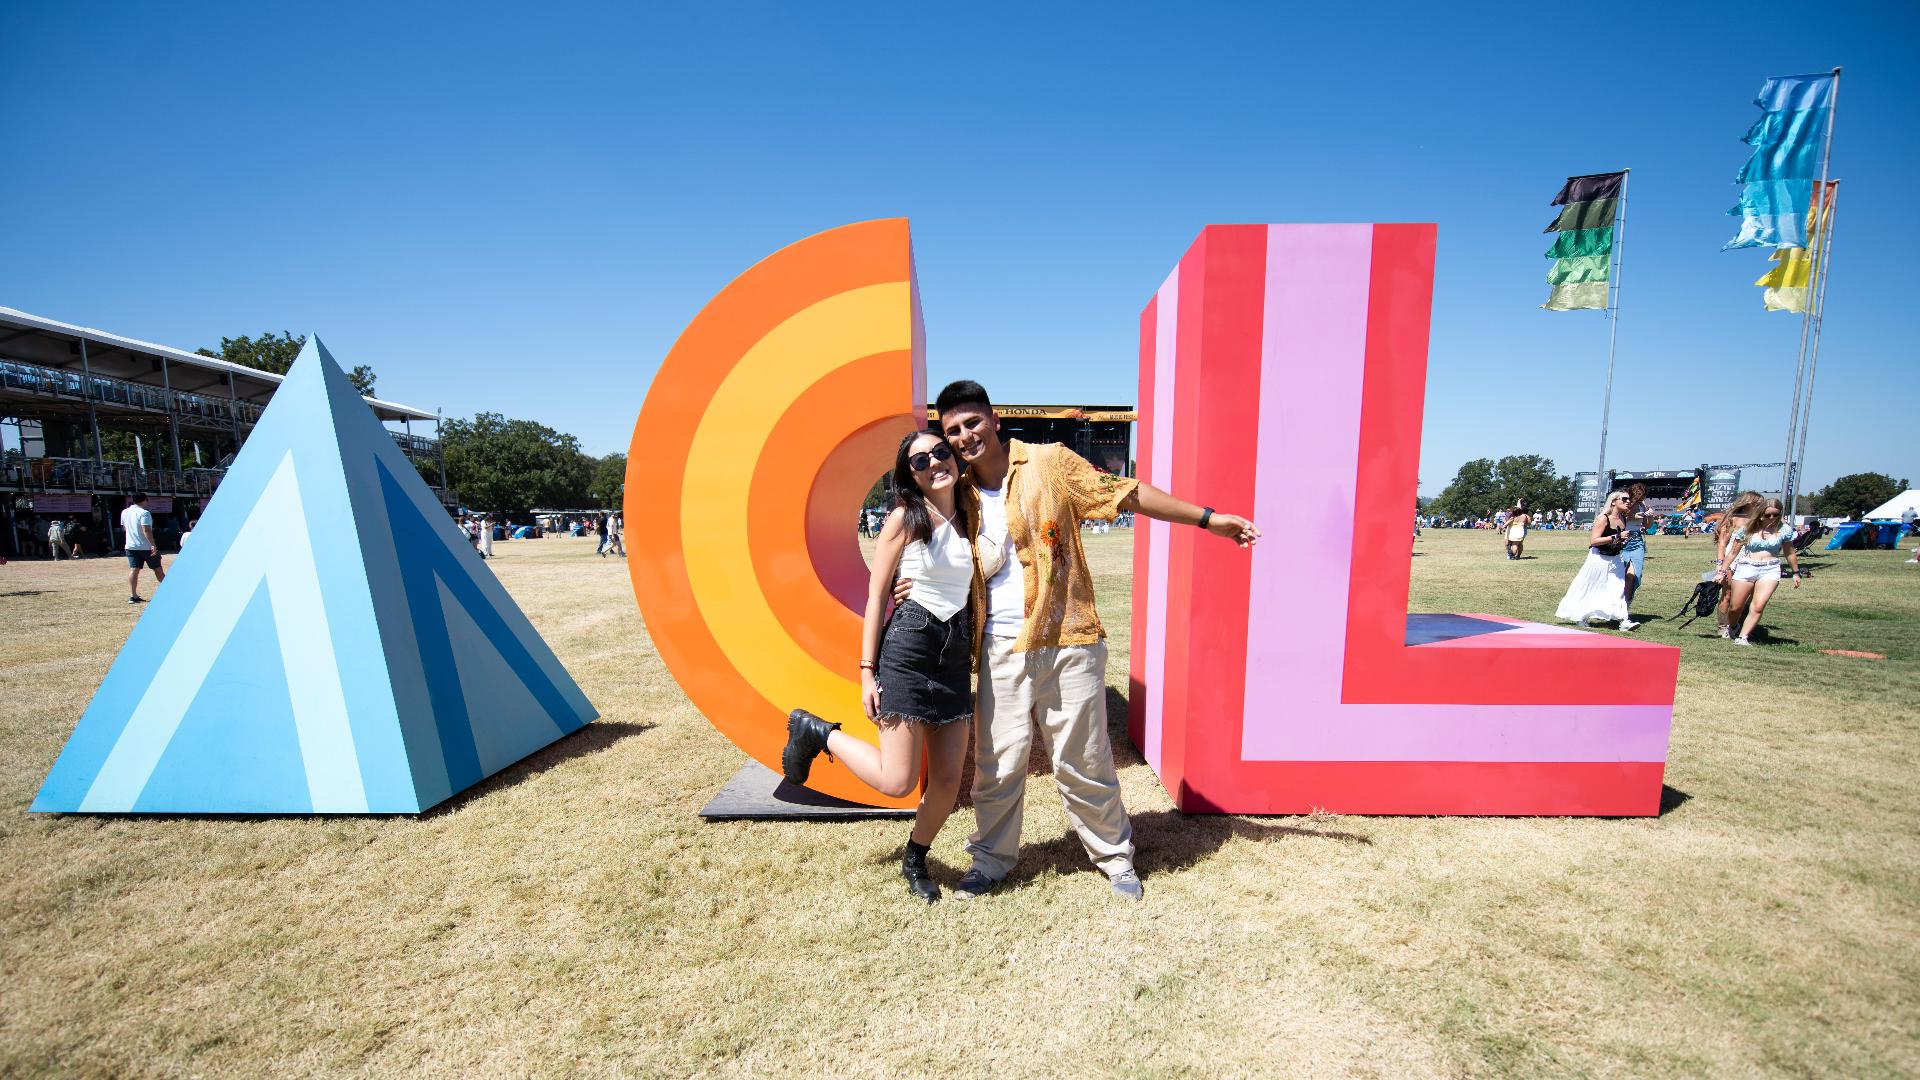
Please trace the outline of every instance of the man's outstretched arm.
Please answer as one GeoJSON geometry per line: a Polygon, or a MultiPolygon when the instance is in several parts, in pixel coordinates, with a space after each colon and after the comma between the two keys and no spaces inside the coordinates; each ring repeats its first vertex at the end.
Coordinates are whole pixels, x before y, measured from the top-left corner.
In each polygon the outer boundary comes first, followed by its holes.
{"type": "Polygon", "coordinates": [[[1258,542],[1262,534],[1252,521],[1237,515],[1215,511],[1210,514],[1202,507],[1184,500],[1142,481],[1120,504],[1121,510],[1131,510],[1149,517],[1180,525],[1200,525],[1204,516],[1207,531],[1235,542],[1242,547],[1249,547],[1258,542]]]}

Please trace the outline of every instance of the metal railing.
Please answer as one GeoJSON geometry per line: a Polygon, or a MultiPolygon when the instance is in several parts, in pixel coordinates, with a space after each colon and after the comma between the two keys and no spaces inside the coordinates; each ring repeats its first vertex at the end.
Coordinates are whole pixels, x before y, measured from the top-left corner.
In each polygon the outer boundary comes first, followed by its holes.
{"type": "Polygon", "coordinates": [[[61,398],[92,401],[99,405],[167,414],[171,410],[182,422],[215,427],[231,426],[237,418],[241,424],[256,424],[265,408],[254,403],[182,391],[98,375],[90,375],[11,360],[0,360],[0,389],[61,398]]]}

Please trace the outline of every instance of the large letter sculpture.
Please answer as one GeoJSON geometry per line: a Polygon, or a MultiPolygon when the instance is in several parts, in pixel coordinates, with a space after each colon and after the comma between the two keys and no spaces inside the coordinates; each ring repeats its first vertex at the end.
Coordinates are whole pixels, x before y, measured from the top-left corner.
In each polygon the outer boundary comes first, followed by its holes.
{"type": "Polygon", "coordinates": [[[1409,550],[1423,407],[1435,240],[1433,225],[1208,226],[1143,311],[1138,464],[1145,480],[1226,507],[1251,507],[1266,536],[1250,555],[1200,531],[1155,522],[1136,532],[1130,732],[1181,810],[1301,813],[1319,807],[1349,813],[1650,815],[1658,812],[1679,655],[1672,647],[1486,615],[1408,615],[1409,550]]]}
{"type": "Polygon", "coordinates": [[[591,721],[597,713],[499,583],[450,523],[446,511],[316,338],[310,338],[120,652],[32,805],[39,811],[210,813],[392,813],[424,810],[591,721]]]}
{"type": "MultiPolygon", "coordinates": [[[[632,583],[654,645],[691,700],[716,727],[752,757],[778,772],[789,710],[803,706],[870,740],[878,737],[860,709],[856,672],[867,572],[854,537],[860,501],[891,460],[899,437],[924,425],[925,379],[920,315],[906,219],[851,224],[809,237],[771,255],[730,283],[697,315],[664,360],[647,394],[631,443],[625,498],[632,583]]],[[[808,785],[822,793],[871,805],[912,806],[918,797],[885,798],[824,757],[815,764],[808,785]]]]}

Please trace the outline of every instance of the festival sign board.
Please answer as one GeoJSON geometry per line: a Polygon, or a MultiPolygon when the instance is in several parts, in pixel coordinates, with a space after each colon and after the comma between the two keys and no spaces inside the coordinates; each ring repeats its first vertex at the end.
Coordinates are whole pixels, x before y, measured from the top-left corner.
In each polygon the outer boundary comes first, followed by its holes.
{"type": "Polygon", "coordinates": [[[1730,505],[1738,493],[1741,473],[1739,468],[1707,469],[1704,490],[1704,510],[1709,513],[1723,511],[1730,505]]]}
{"type": "Polygon", "coordinates": [[[1142,479],[1173,492],[1204,492],[1216,506],[1252,509],[1266,536],[1249,552],[1199,530],[1155,521],[1136,529],[1129,732],[1179,808],[1188,812],[1647,815],[1658,813],[1678,665],[1677,648],[1489,614],[1408,614],[1410,566],[1401,509],[1415,501],[1437,229],[1429,224],[1207,226],[1142,312],[1140,327],[1139,463],[1142,479]]]}

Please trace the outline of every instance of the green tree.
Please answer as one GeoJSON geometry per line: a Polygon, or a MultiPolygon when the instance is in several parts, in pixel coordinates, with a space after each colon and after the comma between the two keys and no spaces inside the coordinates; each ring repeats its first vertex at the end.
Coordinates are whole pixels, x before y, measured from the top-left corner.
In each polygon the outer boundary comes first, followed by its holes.
{"type": "Polygon", "coordinates": [[[612,453],[595,460],[593,464],[593,476],[588,492],[596,505],[618,510],[622,508],[622,491],[626,477],[627,458],[624,453],[612,453]]]}
{"type": "Polygon", "coordinates": [[[1495,461],[1490,458],[1479,458],[1466,462],[1459,468],[1453,481],[1434,499],[1429,508],[1432,512],[1451,519],[1483,516],[1492,512],[1498,498],[1495,474],[1495,461]]]}
{"type": "Polygon", "coordinates": [[[1509,455],[1496,461],[1490,458],[1475,459],[1462,465],[1451,483],[1428,506],[1428,511],[1452,518],[1485,517],[1512,506],[1523,497],[1533,511],[1568,508],[1574,504],[1573,478],[1557,474],[1554,462],[1539,455],[1509,455]]]}
{"type": "Polygon", "coordinates": [[[581,452],[577,438],[532,421],[511,419],[497,413],[479,413],[470,420],[448,419],[442,425],[442,441],[448,484],[468,507],[488,511],[522,515],[534,508],[575,508],[587,505],[594,476],[594,460],[581,452]]]}
{"type": "Polygon", "coordinates": [[[1500,459],[1495,466],[1496,482],[1500,506],[1495,508],[1511,507],[1524,497],[1530,510],[1537,511],[1571,508],[1574,504],[1575,490],[1572,477],[1557,474],[1555,462],[1539,455],[1509,455],[1500,459]]]}
{"type": "Polygon", "coordinates": [[[1900,494],[1905,487],[1888,475],[1875,472],[1850,474],[1840,477],[1811,497],[1819,515],[1829,517],[1846,516],[1871,510],[1900,494]]]}
{"type": "MultiPolygon", "coordinates": [[[[220,359],[276,374],[286,374],[305,342],[305,335],[296,337],[284,331],[277,335],[269,332],[256,337],[222,338],[219,352],[203,348],[196,350],[199,354],[220,359]]],[[[358,365],[347,373],[349,380],[363,396],[373,396],[377,376],[369,365],[358,365]]]]}

